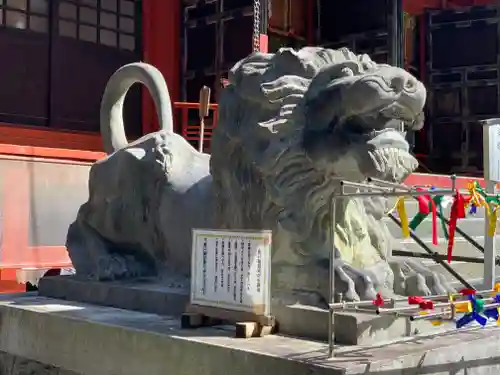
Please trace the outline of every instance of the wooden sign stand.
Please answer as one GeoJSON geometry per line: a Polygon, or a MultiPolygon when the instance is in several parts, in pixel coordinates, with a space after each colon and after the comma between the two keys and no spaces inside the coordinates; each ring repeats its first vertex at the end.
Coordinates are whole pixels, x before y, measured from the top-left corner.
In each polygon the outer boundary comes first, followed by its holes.
{"type": "Polygon", "coordinates": [[[193,328],[226,324],[235,324],[235,336],[239,338],[262,337],[277,331],[277,325],[274,317],[270,313],[270,277],[271,231],[248,231],[201,229],[193,229],[193,238],[191,276],[191,293],[190,302],[181,318],[181,328],[193,328]]]}
{"type": "Polygon", "coordinates": [[[239,338],[262,337],[277,332],[277,326],[274,316],[269,316],[259,315],[252,313],[204,306],[191,304],[186,307],[186,312],[181,315],[181,328],[186,329],[190,329],[218,325],[226,323],[234,324],[235,328],[235,337],[239,338]]]}

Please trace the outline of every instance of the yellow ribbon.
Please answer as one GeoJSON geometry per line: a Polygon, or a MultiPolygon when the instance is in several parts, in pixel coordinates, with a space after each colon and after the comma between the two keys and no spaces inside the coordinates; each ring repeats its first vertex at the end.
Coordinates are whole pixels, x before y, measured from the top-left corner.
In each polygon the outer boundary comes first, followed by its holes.
{"type": "Polygon", "coordinates": [[[491,295],[494,296],[499,293],[500,293],[500,283],[495,283],[492,291],[491,295]]]}
{"type": "MultiPolygon", "coordinates": [[[[454,297],[450,293],[449,297],[449,301],[450,303],[454,303],[456,313],[470,313],[473,311],[471,302],[469,301],[464,301],[454,302],[454,297]]],[[[442,321],[438,320],[432,320],[430,321],[433,326],[438,326],[442,325],[442,321]]],[[[427,311],[420,311],[419,314],[422,315],[427,315],[430,313],[427,311]]],[[[496,323],[500,325],[500,317],[499,319],[496,323]]],[[[500,288],[500,284],[497,284],[499,288],[500,288]]]]}
{"type": "Polygon", "coordinates": [[[463,301],[455,302],[455,298],[454,298],[453,294],[449,294],[449,298],[448,299],[449,303],[450,303],[454,304],[456,313],[470,313],[473,311],[471,302],[469,301],[463,301]]]}
{"type": "Polygon", "coordinates": [[[455,308],[457,313],[470,313],[473,311],[471,303],[468,301],[464,301],[462,302],[456,302],[455,304],[455,308]]]}
{"type": "Polygon", "coordinates": [[[498,206],[491,211],[491,214],[488,221],[488,235],[489,237],[493,237],[495,235],[497,222],[498,216],[498,206]]]}
{"type": "MultiPolygon", "coordinates": [[[[434,326],[439,326],[443,323],[439,320],[430,320],[430,323],[434,326]]],[[[420,310],[419,315],[427,315],[430,313],[427,311],[421,311],[420,310]]]]}
{"type": "Polygon", "coordinates": [[[498,216],[497,207],[492,210],[490,206],[486,200],[482,195],[477,192],[476,185],[474,182],[469,182],[467,187],[471,198],[468,204],[472,204],[479,208],[480,207],[484,207],[486,216],[488,221],[488,236],[492,237],[495,235],[498,216]]]}
{"type": "Polygon", "coordinates": [[[397,201],[396,206],[399,218],[400,218],[403,238],[407,238],[410,237],[410,232],[409,223],[407,215],[405,206],[404,197],[400,197],[397,201]]]}

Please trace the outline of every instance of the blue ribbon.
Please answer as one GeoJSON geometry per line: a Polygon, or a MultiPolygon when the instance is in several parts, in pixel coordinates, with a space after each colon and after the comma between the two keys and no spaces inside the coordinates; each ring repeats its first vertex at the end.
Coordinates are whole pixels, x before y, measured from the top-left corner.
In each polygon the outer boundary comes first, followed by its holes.
{"type": "Polygon", "coordinates": [[[457,329],[461,328],[474,321],[475,321],[479,324],[484,327],[487,323],[487,318],[481,315],[483,303],[478,303],[478,302],[473,295],[469,295],[468,298],[471,303],[473,312],[466,314],[456,321],[456,327],[457,329]]]}
{"type": "MultiPolygon", "coordinates": [[[[488,318],[498,321],[500,317],[499,312],[499,308],[492,308],[484,311],[484,315],[488,318]]],[[[496,295],[493,299],[493,303],[500,303],[500,294],[496,294],[496,295]]]]}
{"type": "Polygon", "coordinates": [[[468,213],[473,215],[477,213],[477,207],[473,204],[472,204],[469,211],[470,212],[468,213]]]}

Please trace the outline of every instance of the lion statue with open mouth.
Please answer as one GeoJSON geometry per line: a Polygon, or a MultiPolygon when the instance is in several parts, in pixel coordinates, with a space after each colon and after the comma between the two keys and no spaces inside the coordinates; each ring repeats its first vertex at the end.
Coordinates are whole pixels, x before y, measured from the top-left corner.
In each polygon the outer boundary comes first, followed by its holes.
{"type": "Polygon", "coordinates": [[[81,208],[68,233],[66,244],[78,276],[103,280],[155,276],[161,278],[190,277],[191,228],[238,229],[271,229],[273,233],[272,276],[272,297],[281,301],[323,305],[328,296],[329,281],[330,227],[335,225],[335,263],[336,291],[349,300],[373,299],[378,291],[385,296],[396,294],[421,295],[446,293],[450,288],[442,275],[430,271],[416,260],[392,260],[391,252],[395,245],[383,219],[388,209],[387,199],[378,197],[344,199],[337,204],[335,224],[331,222],[330,202],[341,180],[364,181],[368,176],[399,183],[417,168],[417,162],[410,152],[404,132],[422,127],[426,91],[423,84],[403,69],[375,63],[366,55],[357,55],[347,49],[334,50],[307,46],[299,51],[284,48],[273,54],[255,53],[237,63],[231,70],[219,102],[219,119],[211,141],[212,156],[197,151],[173,129],[169,94],[164,79],[154,67],[141,63],[125,65],[112,76],[103,96],[101,110],[101,130],[108,157],[94,164],[90,171],[89,200],[81,208]],[[138,81],[148,88],[156,104],[161,130],[129,144],[125,136],[121,111],[127,90],[138,81]]]}

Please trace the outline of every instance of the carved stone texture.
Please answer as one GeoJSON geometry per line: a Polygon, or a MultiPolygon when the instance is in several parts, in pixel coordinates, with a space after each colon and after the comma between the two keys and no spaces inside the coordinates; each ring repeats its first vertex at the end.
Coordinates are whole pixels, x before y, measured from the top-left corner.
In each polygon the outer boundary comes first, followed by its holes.
{"type": "MultiPolygon", "coordinates": [[[[101,109],[101,131],[108,156],[91,167],[89,187],[89,200],[81,207],[76,220],[70,227],[67,240],[68,250],[78,276],[102,280],[157,276],[169,283],[189,279],[192,228],[241,229],[273,229],[272,279],[273,299],[323,305],[328,295],[328,277],[331,217],[328,206],[340,180],[363,181],[369,176],[400,182],[418,166],[403,135],[407,129],[421,127],[426,93],[423,84],[403,69],[374,63],[367,55],[357,55],[347,49],[333,50],[308,46],[301,50],[283,49],[274,54],[254,53],[236,64],[232,69],[219,103],[219,122],[212,139],[212,156],[198,152],[173,130],[169,95],[164,79],[154,67],[143,63],[125,65],[111,77],[103,97],[101,109]],[[128,88],[135,82],[142,82],[153,95],[162,129],[128,145],[123,128],[122,113],[123,100],[128,88]]],[[[416,261],[392,261],[390,254],[395,245],[383,219],[387,211],[387,201],[381,198],[345,199],[337,204],[335,233],[336,263],[336,291],[351,300],[373,298],[376,290],[386,295],[445,293],[449,288],[441,275],[432,272],[416,261]]]]}

